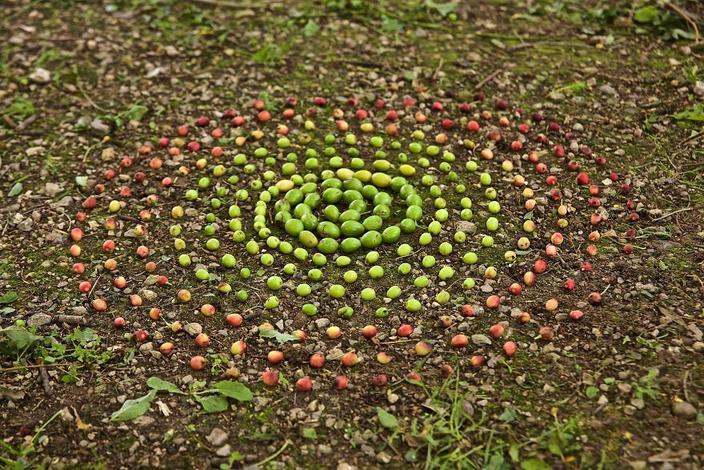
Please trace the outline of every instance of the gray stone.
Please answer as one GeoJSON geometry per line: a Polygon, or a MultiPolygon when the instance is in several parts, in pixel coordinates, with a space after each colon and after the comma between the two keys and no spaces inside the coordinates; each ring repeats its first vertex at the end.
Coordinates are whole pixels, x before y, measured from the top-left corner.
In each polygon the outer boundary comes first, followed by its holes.
{"type": "Polygon", "coordinates": [[[223,445],[227,441],[229,434],[222,429],[215,427],[217,428],[213,428],[211,432],[207,437],[208,442],[215,447],[219,447],[223,445]]]}
{"type": "Polygon", "coordinates": [[[221,457],[226,457],[230,455],[231,451],[231,446],[228,444],[226,444],[218,449],[217,448],[216,455],[217,455],[221,457]]]}
{"type": "Polygon", "coordinates": [[[51,75],[50,71],[42,68],[38,68],[28,76],[30,80],[36,83],[43,84],[47,83],[51,81],[51,75]]]}
{"type": "Polygon", "coordinates": [[[188,334],[192,336],[196,336],[201,333],[202,333],[203,329],[202,325],[198,323],[192,322],[192,323],[185,324],[184,329],[188,334]]]}
{"type": "Polygon", "coordinates": [[[336,470],[357,470],[357,467],[349,464],[343,461],[339,461],[337,465],[336,470]]]}
{"type": "Polygon", "coordinates": [[[672,406],[672,411],[675,415],[689,419],[697,416],[697,411],[695,407],[691,404],[687,402],[675,402],[672,406]]]}
{"type": "Polygon", "coordinates": [[[36,313],[29,318],[27,322],[29,326],[42,326],[50,324],[52,321],[52,316],[44,313],[36,313]]]}
{"type": "Polygon", "coordinates": [[[62,186],[56,183],[48,182],[45,185],[44,190],[44,194],[50,197],[54,197],[55,195],[59,193],[63,190],[62,186]]]}
{"type": "Polygon", "coordinates": [[[482,334],[475,334],[471,336],[472,343],[478,346],[489,345],[493,344],[492,343],[491,339],[487,336],[482,334]]]}

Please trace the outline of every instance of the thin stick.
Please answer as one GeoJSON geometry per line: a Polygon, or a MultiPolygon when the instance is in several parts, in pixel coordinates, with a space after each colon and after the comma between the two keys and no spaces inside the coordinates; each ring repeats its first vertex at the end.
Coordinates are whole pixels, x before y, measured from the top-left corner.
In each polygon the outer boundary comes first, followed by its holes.
{"type": "Polygon", "coordinates": [[[87,295],[88,300],[89,299],[98,284],[103,273],[101,272],[96,279],[96,280],[91,288],[91,289],[87,295]]]}
{"type": "Polygon", "coordinates": [[[258,3],[244,4],[232,2],[221,0],[192,0],[196,3],[212,6],[221,7],[225,7],[241,9],[243,8],[252,9],[264,9],[270,6],[267,2],[258,3]]]}
{"type": "Polygon", "coordinates": [[[436,79],[438,74],[442,68],[444,64],[444,58],[441,57],[439,63],[432,76],[433,81],[434,80],[436,79]]]}
{"type": "Polygon", "coordinates": [[[691,210],[694,208],[690,207],[685,207],[687,208],[680,209],[652,220],[654,222],[668,218],[675,214],[691,210]]]}
{"type": "Polygon", "coordinates": [[[286,440],[282,447],[273,454],[261,461],[256,463],[256,466],[261,467],[265,464],[274,459],[284,451],[288,446],[291,442],[290,440],[286,440]]]}
{"type": "Polygon", "coordinates": [[[491,81],[498,76],[501,71],[501,69],[497,69],[479,83],[475,88],[475,90],[479,90],[480,89],[486,84],[491,81]]]}
{"type": "Polygon", "coordinates": [[[683,379],[683,390],[684,396],[686,401],[689,402],[688,389],[687,384],[689,372],[689,370],[686,370],[683,379]]]}
{"type": "Polygon", "coordinates": [[[696,21],[692,18],[692,14],[678,6],[674,4],[669,1],[665,2],[665,6],[681,17],[695,32],[695,42],[698,43],[700,39],[700,34],[698,26],[696,21]]]}
{"type": "Polygon", "coordinates": [[[0,373],[10,372],[23,370],[27,369],[47,367],[54,367],[69,366],[73,363],[55,363],[53,364],[32,364],[20,366],[16,366],[8,368],[0,369],[0,373]]]}
{"type": "Polygon", "coordinates": [[[701,131],[693,135],[682,141],[680,145],[682,145],[694,140],[698,139],[700,137],[704,136],[704,131],[701,131]]]}

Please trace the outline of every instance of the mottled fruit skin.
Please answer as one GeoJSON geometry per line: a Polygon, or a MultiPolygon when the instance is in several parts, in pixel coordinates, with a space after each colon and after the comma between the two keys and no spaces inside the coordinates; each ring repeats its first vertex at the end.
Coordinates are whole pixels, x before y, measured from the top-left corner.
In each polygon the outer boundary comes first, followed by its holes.
{"type": "Polygon", "coordinates": [[[147,340],[149,336],[148,332],[146,330],[140,329],[141,330],[137,330],[134,334],[134,337],[137,342],[143,342],[147,340]]]}
{"type": "Polygon", "coordinates": [[[281,363],[284,359],[284,354],[283,352],[274,350],[275,351],[270,351],[267,356],[267,360],[272,364],[277,364],[281,363]]]}
{"type": "Polygon", "coordinates": [[[268,386],[274,386],[278,384],[279,380],[279,374],[276,372],[271,370],[267,370],[262,373],[261,379],[262,378],[263,383],[268,386]]]}
{"type": "Polygon", "coordinates": [[[495,324],[490,327],[489,331],[490,335],[494,338],[498,338],[502,336],[504,333],[505,329],[503,325],[499,324],[495,324]]]}
{"type": "Polygon", "coordinates": [[[297,380],[295,384],[295,389],[300,392],[307,392],[311,391],[313,387],[313,383],[310,377],[306,376],[297,380]]]}
{"type": "Polygon", "coordinates": [[[231,347],[231,350],[232,354],[237,355],[241,355],[245,353],[247,349],[247,344],[243,341],[238,341],[234,343],[233,343],[231,347]]]}
{"type": "Polygon", "coordinates": [[[377,386],[385,386],[388,382],[388,376],[385,374],[375,374],[372,378],[372,383],[377,386]]]}
{"type": "Polygon", "coordinates": [[[372,338],[377,335],[378,331],[376,327],[372,325],[366,325],[362,330],[362,334],[365,338],[369,339],[372,338]]]}
{"type": "Polygon", "coordinates": [[[205,366],[206,362],[205,358],[201,356],[193,356],[190,360],[190,366],[192,370],[198,371],[202,370],[205,366]]]}
{"type": "Polygon", "coordinates": [[[405,337],[406,337],[410,336],[413,332],[413,327],[408,324],[404,324],[399,327],[398,332],[398,336],[405,337]]]}
{"type": "Polygon", "coordinates": [[[323,353],[317,352],[312,355],[309,361],[311,367],[316,368],[321,368],[324,366],[325,362],[325,357],[323,353]]]}
{"type": "Polygon", "coordinates": [[[467,317],[471,317],[475,316],[475,312],[474,307],[468,304],[466,304],[461,306],[460,311],[463,316],[467,317]]]}
{"type": "Polygon", "coordinates": [[[455,348],[462,348],[466,347],[469,343],[469,340],[467,336],[463,334],[459,334],[452,337],[451,341],[451,345],[455,348]]]}
{"type": "Polygon", "coordinates": [[[348,388],[349,382],[347,377],[343,375],[339,375],[335,377],[334,382],[334,387],[338,390],[343,390],[348,388]]]}
{"type": "Polygon", "coordinates": [[[517,349],[517,345],[516,343],[512,341],[508,341],[503,345],[503,349],[506,356],[511,357],[516,353],[517,349]]]}
{"type": "Polygon", "coordinates": [[[341,361],[342,364],[347,367],[351,367],[357,364],[358,360],[359,360],[357,354],[353,352],[347,352],[342,356],[341,361]]]}
{"type": "Polygon", "coordinates": [[[543,340],[550,341],[555,338],[554,337],[554,331],[552,327],[548,326],[544,326],[539,329],[539,334],[543,340]]]}
{"type": "Polygon", "coordinates": [[[580,310],[571,310],[569,314],[570,319],[577,321],[581,319],[584,316],[584,312],[580,310]]]}

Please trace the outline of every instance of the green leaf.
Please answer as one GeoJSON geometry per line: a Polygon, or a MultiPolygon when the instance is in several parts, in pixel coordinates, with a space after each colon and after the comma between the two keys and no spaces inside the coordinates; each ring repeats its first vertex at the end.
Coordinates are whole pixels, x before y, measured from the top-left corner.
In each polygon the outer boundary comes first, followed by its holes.
{"type": "Polygon", "coordinates": [[[26,328],[18,326],[13,326],[0,331],[2,333],[6,336],[10,343],[11,347],[15,350],[19,351],[23,350],[35,342],[42,339],[42,337],[36,335],[27,330],[26,328]]]}
{"type": "Polygon", "coordinates": [[[518,462],[519,458],[519,452],[520,450],[518,444],[514,443],[513,442],[509,448],[508,453],[510,457],[513,462],[518,462]]]}
{"type": "Polygon", "coordinates": [[[533,459],[528,459],[521,462],[521,468],[524,470],[552,470],[552,467],[548,464],[541,460],[536,458],[531,458],[533,459]]]}
{"type": "Polygon", "coordinates": [[[557,456],[563,457],[562,441],[560,436],[558,432],[553,432],[550,437],[548,444],[548,450],[553,454],[557,456]]]}
{"type": "Polygon", "coordinates": [[[593,386],[589,386],[585,391],[585,395],[589,398],[591,399],[595,397],[599,394],[599,390],[598,388],[593,386]]]}
{"type": "Polygon", "coordinates": [[[457,2],[453,2],[439,3],[432,0],[425,0],[425,4],[429,9],[433,9],[442,16],[444,17],[451,13],[455,11],[458,5],[457,2]]]}
{"type": "Polygon", "coordinates": [[[253,395],[250,389],[240,382],[232,381],[221,381],[214,384],[214,389],[218,391],[220,394],[238,401],[243,402],[251,401],[253,399],[253,395]]]}
{"type": "Polygon", "coordinates": [[[92,342],[96,341],[100,339],[99,335],[93,330],[90,328],[80,329],[82,328],[76,328],[70,336],[70,340],[76,341],[83,345],[92,342]]]}
{"type": "Polygon", "coordinates": [[[229,408],[229,404],[226,398],[219,395],[214,395],[204,396],[194,395],[194,399],[202,406],[203,410],[207,413],[216,413],[225,411],[229,408]]]}
{"type": "Polygon", "coordinates": [[[489,460],[485,465],[483,469],[490,470],[501,470],[507,468],[505,464],[505,459],[502,454],[500,450],[495,453],[494,452],[489,460]]]}
{"type": "Polygon", "coordinates": [[[397,32],[403,30],[403,24],[399,21],[397,19],[384,15],[382,19],[382,26],[381,24],[383,30],[389,32],[397,32]]]}
{"type": "Polygon", "coordinates": [[[0,304],[9,304],[14,302],[18,299],[18,295],[17,292],[13,291],[8,291],[8,292],[1,296],[0,297],[0,304]]]}
{"type": "Polygon", "coordinates": [[[677,120],[684,120],[700,122],[704,122],[704,105],[698,104],[687,110],[674,114],[673,117],[677,120]]]}
{"type": "Polygon", "coordinates": [[[144,415],[149,409],[156,395],[156,390],[151,390],[148,394],[139,398],[135,399],[126,400],[120,409],[111,415],[111,421],[130,421],[135,419],[140,416],[144,415]]]}
{"type": "Polygon", "coordinates": [[[650,5],[639,8],[640,9],[636,10],[633,17],[636,22],[643,23],[652,23],[660,16],[660,11],[657,7],[650,5]]]}
{"type": "Polygon", "coordinates": [[[274,43],[270,43],[265,45],[254,53],[251,58],[255,62],[261,64],[273,65],[281,61],[289,48],[286,46],[280,46],[274,43]]]}
{"type": "Polygon", "coordinates": [[[16,182],[12,187],[8,193],[8,197],[14,197],[18,195],[22,192],[23,188],[23,184],[20,182],[16,182]]]}
{"type": "Polygon", "coordinates": [[[311,428],[307,427],[302,429],[302,435],[304,438],[313,440],[317,439],[317,433],[315,429],[316,428],[311,428]]]}
{"type": "Polygon", "coordinates": [[[283,343],[297,341],[296,337],[289,334],[281,333],[273,329],[269,329],[260,331],[260,337],[269,338],[275,338],[279,344],[283,343]]]}
{"type": "Polygon", "coordinates": [[[146,106],[140,105],[133,105],[122,115],[129,120],[140,121],[143,117],[149,110],[146,106]]]}
{"type": "Polygon", "coordinates": [[[35,113],[35,108],[33,103],[29,100],[20,97],[14,100],[4,111],[6,113],[10,115],[19,119],[24,119],[31,115],[35,113]]]}
{"type": "Polygon", "coordinates": [[[583,94],[587,89],[587,85],[585,81],[578,81],[566,85],[556,90],[557,91],[568,93],[574,95],[583,94]]]}
{"type": "Polygon", "coordinates": [[[319,32],[320,28],[318,24],[313,20],[309,19],[303,29],[303,33],[305,37],[311,37],[315,35],[319,32]]]}
{"type": "Polygon", "coordinates": [[[514,421],[516,419],[517,415],[514,409],[510,408],[506,408],[502,414],[499,417],[500,420],[507,423],[514,421]]]}
{"type": "Polygon", "coordinates": [[[170,382],[154,376],[147,379],[147,385],[152,389],[158,391],[165,391],[170,393],[179,394],[186,394],[179,389],[176,385],[170,382]]]}
{"type": "Polygon", "coordinates": [[[397,418],[388,412],[381,408],[377,406],[377,416],[381,425],[388,429],[396,429],[398,426],[398,422],[397,418]]]}
{"type": "Polygon", "coordinates": [[[77,186],[82,187],[86,187],[88,182],[88,177],[86,176],[76,176],[75,178],[75,182],[77,186]]]}

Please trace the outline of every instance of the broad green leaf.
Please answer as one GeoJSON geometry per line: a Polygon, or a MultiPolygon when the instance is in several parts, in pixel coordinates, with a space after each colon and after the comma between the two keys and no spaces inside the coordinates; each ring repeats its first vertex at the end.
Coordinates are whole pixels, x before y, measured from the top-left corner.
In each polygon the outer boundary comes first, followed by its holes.
{"type": "Polygon", "coordinates": [[[317,437],[317,433],[315,429],[316,428],[311,428],[307,427],[302,429],[302,436],[307,439],[315,440],[317,437]]]}
{"type": "Polygon", "coordinates": [[[266,338],[275,338],[279,344],[283,343],[297,341],[296,337],[289,334],[279,332],[273,329],[269,329],[260,331],[260,336],[266,338]]]}
{"type": "Polygon", "coordinates": [[[253,395],[250,389],[240,382],[232,381],[221,381],[214,384],[213,388],[223,395],[241,402],[251,401],[253,399],[253,395]]]}
{"type": "Polygon", "coordinates": [[[397,418],[385,410],[377,406],[377,416],[381,425],[388,429],[396,429],[398,426],[398,422],[397,418]]]}
{"type": "Polygon", "coordinates": [[[699,104],[691,108],[675,114],[672,116],[677,120],[684,120],[700,122],[704,122],[704,105],[699,104]]]}
{"type": "Polygon", "coordinates": [[[18,295],[17,292],[13,291],[9,291],[4,294],[4,295],[0,296],[0,304],[9,304],[14,302],[18,299],[18,295]]]}
{"type": "Polygon", "coordinates": [[[13,349],[20,351],[26,348],[36,341],[43,339],[27,330],[25,327],[13,326],[0,331],[0,333],[4,334],[8,339],[13,349]]]}
{"type": "Polygon", "coordinates": [[[185,394],[176,385],[170,382],[154,376],[147,379],[147,385],[152,389],[158,391],[165,391],[170,393],[179,394],[185,394]]]}
{"type": "Polygon", "coordinates": [[[557,91],[564,92],[574,95],[583,94],[587,89],[587,85],[585,81],[578,81],[566,85],[558,89],[557,91]]]}
{"type": "Polygon", "coordinates": [[[12,187],[8,193],[8,197],[14,197],[18,195],[22,192],[23,188],[23,184],[20,182],[16,182],[12,187]]]}
{"type": "Polygon", "coordinates": [[[305,37],[311,37],[315,35],[319,32],[320,28],[318,24],[313,20],[309,19],[303,29],[303,33],[305,37]]]}
{"type": "Polygon", "coordinates": [[[519,452],[520,452],[518,444],[514,443],[512,443],[508,451],[509,455],[513,462],[518,462],[519,458],[519,452]]]}
{"type": "Polygon", "coordinates": [[[433,0],[425,0],[425,5],[430,9],[434,10],[442,16],[444,17],[451,13],[455,11],[458,5],[456,1],[448,2],[437,2],[433,0]]]}
{"type": "Polygon", "coordinates": [[[500,420],[507,423],[512,422],[516,419],[517,415],[515,411],[511,408],[506,408],[502,414],[499,417],[500,420]]]}
{"type": "Polygon", "coordinates": [[[505,459],[502,454],[500,450],[495,453],[493,453],[489,461],[485,464],[484,469],[489,470],[502,470],[506,468],[505,459]]]}
{"type": "Polygon", "coordinates": [[[84,344],[96,341],[100,339],[99,335],[95,331],[90,328],[86,328],[82,329],[77,327],[70,336],[70,339],[74,341],[78,341],[79,343],[84,344]]]}
{"type": "Polygon", "coordinates": [[[526,470],[552,470],[551,466],[543,461],[537,458],[533,458],[525,460],[521,463],[521,469],[526,470]]]}
{"type": "Polygon", "coordinates": [[[216,413],[225,411],[229,408],[229,404],[226,398],[222,396],[218,395],[214,395],[204,396],[195,395],[194,398],[202,407],[206,413],[216,413]]]}
{"type": "Polygon", "coordinates": [[[550,437],[548,444],[548,450],[555,455],[562,457],[563,455],[562,445],[562,441],[558,432],[553,432],[550,437]]]}
{"type": "Polygon", "coordinates": [[[640,9],[636,10],[633,17],[636,22],[643,23],[653,23],[657,19],[660,14],[660,11],[657,7],[650,5],[639,8],[640,9]]]}
{"type": "Polygon", "coordinates": [[[585,393],[586,396],[591,399],[595,397],[599,394],[599,390],[598,388],[593,386],[590,386],[586,388],[585,393]]]}
{"type": "Polygon", "coordinates": [[[24,119],[29,116],[35,113],[35,108],[34,104],[30,101],[26,99],[22,98],[17,98],[3,111],[10,115],[19,119],[24,119]]]}
{"type": "Polygon", "coordinates": [[[140,121],[143,117],[148,111],[148,107],[141,105],[133,105],[123,114],[129,120],[140,121]]]}
{"type": "Polygon", "coordinates": [[[382,26],[381,24],[383,30],[389,32],[397,32],[403,30],[403,24],[399,21],[397,19],[384,15],[382,21],[382,26]]]}
{"type": "Polygon", "coordinates": [[[156,395],[156,390],[151,390],[148,394],[139,398],[135,399],[126,400],[120,409],[111,415],[111,421],[131,421],[144,414],[148,411],[156,395]]]}

